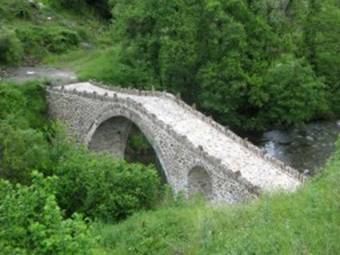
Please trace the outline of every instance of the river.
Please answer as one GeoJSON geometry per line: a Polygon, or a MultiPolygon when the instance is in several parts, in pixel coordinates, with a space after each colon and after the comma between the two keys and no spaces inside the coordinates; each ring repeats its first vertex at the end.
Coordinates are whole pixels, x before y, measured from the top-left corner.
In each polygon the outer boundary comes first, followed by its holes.
{"type": "Polygon", "coordinates": [[[243,135],[243,137],[247,138],[252,142],[263,149],[268,153],[274,156],[302,172],[308,169],[312,175],[316,173],[322,169],[330,156],[335,150],[335,143],[340,133],[340,123],[335,121],[317,121],[308,124],[300,128],[294,128],[286,130],[272,130],[258,135],[250,134],[243,135]]]}

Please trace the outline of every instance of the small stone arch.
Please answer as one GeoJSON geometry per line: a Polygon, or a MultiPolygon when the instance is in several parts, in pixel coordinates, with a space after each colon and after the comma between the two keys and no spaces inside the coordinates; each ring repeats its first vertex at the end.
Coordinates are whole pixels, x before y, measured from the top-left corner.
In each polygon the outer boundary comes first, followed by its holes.
{"type": "Polygon", "coordinates": [[[195,194],[199,194],[203,195],[206,199],[211,199],[212,197],[213,190],[212,189],[212,181],[211,177],[206,169],[200,166],[195,166],[189,171],[188,176],[188,195],[191,196],[195,194]]]}

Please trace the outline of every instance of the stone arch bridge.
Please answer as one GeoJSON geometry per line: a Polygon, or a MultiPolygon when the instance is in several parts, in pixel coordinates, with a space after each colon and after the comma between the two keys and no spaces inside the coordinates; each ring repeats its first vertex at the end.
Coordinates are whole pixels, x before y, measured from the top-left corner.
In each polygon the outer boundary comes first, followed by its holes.
{"type": "Polygon", "coordinates": [[[130,126],[133,122],[146,137],[153,148],[161,165],[167,180],[175,192],[182,191],[189,195],[193,193],[200,192],[210,199],[217,202],[223,201],[230,203],[245,201],[256,197],[263,191],[270,192],[276,190],[293,191],[304,181],[304,176],[276,159],[267,155],[261,150],[247,141],[242,139],[226,128],[186,104],[180,99],[166,92],[132,90],[128,89],[116,88],[86,82],[48,88],[48,94],[49,110],[51,117],[61,120],[67,126],[69,133],[82,143],[97,151],[106,151],[119,158],[123,158],[130,126]]]}

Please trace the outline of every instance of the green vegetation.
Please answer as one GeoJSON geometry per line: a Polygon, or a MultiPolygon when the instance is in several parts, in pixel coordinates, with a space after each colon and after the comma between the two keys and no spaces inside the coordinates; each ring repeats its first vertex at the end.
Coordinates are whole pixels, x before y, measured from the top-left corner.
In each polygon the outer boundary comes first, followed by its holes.
{"type": "Polygon", "coordinates": [[[336,0],[326,0],[321,2],[310,0],[277,2],[265,0],[257,1],[224,1],[206,0],[163,2],[159,1],[81,0],[47,0],[40,2],[13,1],[5,0],[0,9],[0,22],[3,30],[0,37],[0,65],[15,65],[19,63],[34,63],[42,61],[49,65],[73,68],[81,80],[96,79],[110,84],[148,89],[155,88],[181,94],[184,100],[191,104],[195,103],[200,109],[222,123],[237,128],[252,130],[261,130],[273,127],[285,127],[303,124],[314,119],[339,117],[340,111],[338,101],[340,94],[340,81],[338,43],[340,36],[338,29],[340,20],[340,7],[336,0]]]}
{"type": "Polygon", "coordinates": [[[110,222],[121,220],[137,211],[153,208],[158,202],[161,194],[160,182],[155,169],[151,167],[138,164],[129,164],[123,161],[118,161],[107,155],[96,155],[67,140],[59,124],[48,122],[46,113],[45,86],[37,82],[30,82],[19,86],[14,84],[0,83],[0,198],[0,247],[5,254],[25,254],[29,251],[38,254],[87,254],[91,245],[88,241],[89,236],[88,225],[80,216],[72,216],[78,213],[92,220],[98,220],[110,222]],[[10,223],[15,220],[15,224],[10,223]],[[20,238],[20,242],[15,241],[20,238]]]}
{"type": "Polygon", "coordinates": [[[338,150],[323,172],[294,194],[276,194],[263,196],[260,200],[248,205],[243,205],[231,207],[211,206],[199,201],[184,202],[171,204],[152,212],[143,212],[135,214],[126,221],[117,225],[96,224],[95,233],[101,237],[99,254],[164,254],[338,254],[339,249],[340,217],[339,211],[340,203],[340,189],[338,184],[340,180],[340,142],[338,150]]]}
{"type": "Polygon", "coordinates": [[[108,32],[105,27],[106,22],[95,10],[85,6],[76,10],[77,12],[62,8],[57,1],[33,1],[11,0],[5,0],[1,2],[0,13],[0,66],[6,66],[15,65],[19,63],[28,64],[33,64],[41,62],[43,58],[52,54],[61,54],[79,48],[91,48],[93,44],[101,44],[103,39],[108,32]],[[101,35],[99,39],[93,36],[94,33],[101,35]]]}
{"type": "Polygon", "coordinates": [[[145,166],[117,161],[106,155],[96,155],[67,141],[60,127],[46,120],[46,105],[44,99],[44,86],[34,82],[23,85],[0,84],[0,105],[1,127],[0,152],[1,157],[0,172],[2,178],[0,182],[0,246],[4,254],[26,254],[31,251],[40,254],[63,254],[67,253],[82,254],[217,254],[228,250],[232,254],[293,254],[318,253],[334,254],[340,249],[338,240],[340,219],[338,213],[340,197],[340,190],[337,184],[340,180],[340,148],[322,174],[316,177],[295,194],[280,194],[266,195],[259,200],[250,204],[231,207],[212,207],[201,200],[185,201],[181,199],[161,198],[159,183],[155,170],[145,166]],[[134,215],[122,223],[112,225],[132,214],[134,215]]]}
{"type": "MultiPolygon", "coordinates": [[[[147,89],[154,88],[180,94],[186,102],[195,104],[203,111],[223,123],[238,128],[254,130],[300,125],[314,119],[340,117],[340,51],[340,6],[337,0],[276,1],[272,0],[197,0],[191,1],[127,0],[43,0],[39,1],[3,0],[0,6],[0,68],[41,63],[75,70],[81,80],[96,79],[110,84],[147,89]]],[[[293,194],[265,194],[259,200],[246,205],[228,206],[212,206],[199,198],[187,201],[180,197],[172,198],[170,191],[163,187],[154,167],[118,161],[106,154],[95,154],[67,139],[62,126],[47,119],[45,88],[49,82],[31,82],[19,85],[0,81],[0,254],[226,254],[337,254],[340,249],[339,237],[340,233],[340,146],[325,170],[293,194]]],[[[129,140],[130,161],[135,161],[135,153],[150,154],[150,148],[146,140],[136,132],[129,140]]]]}
{"type": "Polygon", "coordinates": [[[139,164],[127,164],[126,162],[116,161],[110,156],[106,155],[95,155],[78,149],[74,150],[66,150],[62,149],[63,156],[53,173],[60,177],[60,183],[57,196],[61,206],[65,211],[67,215],[71,215],[76,212],[80,212],[88,216],[93,219],[96,218],[110,222],[123,219],[139,210],[152,208],[158,201],[160,193],[159,179],[156,172],[153,168],[144,166],[139,164]]]}
{"type": "Polygon", "coordinates": [[[340,20],[339,8],[333,1],[322,1],[319,7],[313,5],[313,1],[302,1],[299,5],[287,0],[286,9],[281,10],[276,1],[230,1],[199,0],[170,2],[150,1],[116,1],[113,10],[115,43],[121,47],[120,62],[127,67],[126,72],[138,73],[135,80],[129,83],[137,87],[150,88],[153,84],[156,88],[182,94],[183,98],[190,103],[194,102],[205,111],[213,115],[220,122],[245,129],[260,129],[273,126],[282,127],[301,124],[314,118],[337,111],[335,104],[325,104],[325,99],[330,95],[338,94],[338,79],[332,79],[339,74],[336,63],[340,56],[335,42],[339,40],[339,32],[334,30],[340,20]],[[271,13],[273,9],[277,11],[275,15],[271,13]],[[284,80],[277,83],[284,76],[284,80]]]}
{"type": "Polygon", "coordinates": [[[9,30],[1,28],[0,31],[0,63],[7,64],[7,65],[12,64],[19,64],[22,59],[23,51],[23,47],[20,40],[17,37],[14,31],[9,30]]]}
{"type": "Polygon", "coordinates": [[[12,254],[87,254],[91,254],[91,248],[94,242],[89,228],[79,215],[74,215],[72,218],[64,219],[61,209],[58,207],[55,195],[56,178],[52,177],[44,179],[42,175],[33,171],[32,185],[28,186],[15,185],[5,180],[0,180],[0,244],[1,254],[7,255],[12,254]]]}

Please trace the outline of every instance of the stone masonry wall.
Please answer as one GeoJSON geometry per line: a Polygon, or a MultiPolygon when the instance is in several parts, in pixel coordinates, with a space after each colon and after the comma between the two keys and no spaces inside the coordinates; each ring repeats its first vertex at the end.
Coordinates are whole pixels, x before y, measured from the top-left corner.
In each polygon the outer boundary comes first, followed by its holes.
{"type": "Polygon", "coordinates": [[[75,91],[63,91],[49,88],[48,93],[49,111],[52,118],[61,120],[66,126],[70,134],[78,141],[87,145],[91,143],[92,136],[100,125],[105,121],[113,117],[124,117],[130,120],[137,125],[152,145],[164,171],[168,182],[172,187],[175,192],[183,191],[187,193],[188,189],[188,172],[197,166],[206,170],[211,179],[212,193],[212,200],[217,202],[222,201],[232,203],[248,200],[257,196],[259,192],[258,188],[245,180],[240,176],[215,164],[214,159],[211,158],[202,151],[192,148],[185,142],[185,138],[180,138],[173,134],[164,123],[158,122],[154,116],[150,116],[143,111],[143,107],[136,105],[128,100],[121,100],[117,98],[110,100],[91,94],[81,94],[75,91]]]}
{"type": "MultiPolygon", "coordinates": [[[[248,200],[258,196],[260,189],[242,177],[241,173],[233,171],[222,164],[220,159],[210,155],[201,148],[193,145],[186,137],[178,134],[168,125],[159,119],[154,114],[150,114],[142,104],[136,102],[130,98],[121,98],[116,94],[112,97],[92,93],[67,90],[62,87],[52,87],[48,89],[48,95],[49,109],[51,117],[61,120],[67,126],[70,135],[74,137],[77,141],[86,145],[95,150],[102,151],[109,151],[118,158],[122,158],[126,144],[125,132],[128,128],[121,117],[126,118],[138,126],[153,147],[163,169],[168,182],[175,192],[183,191],[188,194],[190,190],[206,188],[210,194],[206,194],[215,202],[222,201],[232,203],[248,200]],[[206,172],[210,184],[205,181],[199,182],[189,178],[200,176],[205,176],[206,172]],[[188,187],[193,183],[202,187],[188,187]],[[122,120],[117,122],[118,117],[122,120]]],[[[163,97],[172,100],[194,114],[199,118],[210,124],[212,127],[221,131],[238,143],[277,166],[288,174],[303,181],[303,177],[294,170],[275,159],[266,155],[255,146],[240,138],[230,131],[187,105],[181,100],[168,93],[153,91],[149,92],[116,88],[110,90],[127,94],[163,97]]]]}

